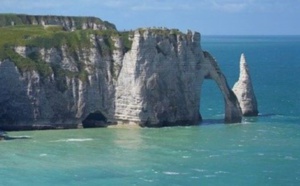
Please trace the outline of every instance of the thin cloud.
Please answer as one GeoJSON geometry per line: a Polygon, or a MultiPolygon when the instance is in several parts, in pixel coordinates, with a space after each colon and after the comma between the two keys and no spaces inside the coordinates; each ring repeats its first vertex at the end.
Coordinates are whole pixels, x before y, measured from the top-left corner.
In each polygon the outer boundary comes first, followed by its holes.
{"type": "Polygon", "coordinates": [[[178,3],[174,2],[170,3],[162,2],[151,2],[151,3],[136,5],[131,8],[133,10],[158,10],[164,11],[162,10],[169,11],[173,11],[190,10],[194,10],[204,8],[201,6],[197,6],[197,4],[189,3],[178,3]]]}
{"type": "Polygon", "coordinates": [[[250,12],[273,12],[275,11],[282,12],[287,10],[292,11],[299,11],[300,0],[224,0],[150,0],[109,0],[57,0],[34,0],[36,1],[28,0],[1,0],[0,12],[5,12],[9,11],[14,12],[51,12],[55,13],[76,10],[82,12],[87,12],[92,9],[95,13],[97,8],[99,12],[103,10],[107,11],[108,10],[117,11],[121,10],[124,12],[129,13],[133,11],[174,11],[174,13],[177,11],[216,11],[226,13],[237,13],[245,11],[250,12]]]}
{"type": "Polygon", "coordinates": [[[212,4],[213,9],[225,12],[235,13],[237,12],[241,12],[245,10],[249,4],[248,2],[219,2],[213,1],[212,4]]]}
{"type": "Polygon", "coordinates": [[[71,6],[73,1],[70,0],[60,1],[57,0],[49,1],[36,0],[31,2],[32,1],[22,0],[24,1],[14,0],[4,0],[1,2],[1,6],[3,10],[8,9],[13,9],[26,10],[45,9],[53,9],[62,8],[67,6],[71,6]],[[17,8],[16,6],[17,4],[17,8]]]}
{"type": "Polygon", "coordinates": [[[298,12],[300,0],[284,0],[286,1],[280,0],[212,0],[214,1],[210,1],[211,8],[214,10],[219,11],[230,13],[237,13],[245,11],[250,12],[273,12],[275,11],[279,12],[283,12],[287,10],[291,11],[295,11],[296,9],[298,12]]]}
{"type": "Polygon", "coordinates": [[[170,11],[174,9],[172,6],[164,6],[160,7],[147,5],[138,5],[136,6],[132,6],[130,9],[134,11],[146,11],[150,10],[155,11],[159,10],[170,11]]]}

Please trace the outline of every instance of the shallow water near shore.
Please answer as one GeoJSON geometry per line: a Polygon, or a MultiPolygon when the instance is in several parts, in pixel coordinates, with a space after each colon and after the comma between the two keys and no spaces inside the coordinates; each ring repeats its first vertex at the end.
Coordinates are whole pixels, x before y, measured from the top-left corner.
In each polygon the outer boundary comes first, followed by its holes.
{"type": "Polygon", "coordinates": [[[245,118],[241,124],[224,125],[222,121],[224,114],[223,99],[214,82],[210,81],[204,82],[200,109],[204,120],[201,125],[186,127],[145,128],[132,127],[128,128],[110,128],[12,132],[8,133],[12,140],[0,141],[0,185],[136,185],[255,185],[300,185],[300,101],[300,80],[297,76],[300,72],[300,57],[298,53],[300,46],[300,36],[203,36],[202,41],[202,48],[211,52],[219,63],[231,87],[238,77],[238,66],[240,54],[244,52],[246,56],[259,106],[260,115],[257,117],[245,118]]]}
{"type": "Polygon", "coordinates": [[[300,133],[299,135],[300,125],[289,123],[287,124],[262,122],[264,123],[249,123],[229,125],[218,124],[186,127],[174,127],[157,129],[141,128],[120,128],[44,131],[11,132],[9,136],[25,136],[30,139],[20,139],[5,141],[0,145],[1,151],[0,185],[165,185],[274,185],[295,185],[300,182],[300,133]]]}

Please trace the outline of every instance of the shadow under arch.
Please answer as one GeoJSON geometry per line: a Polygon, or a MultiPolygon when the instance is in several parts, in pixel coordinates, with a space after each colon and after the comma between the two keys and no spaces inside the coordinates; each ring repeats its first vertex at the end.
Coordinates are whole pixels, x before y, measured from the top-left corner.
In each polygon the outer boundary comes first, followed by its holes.
{"type": "Polygon", "coordinates": [[[94,128],[103,127],[107,127],[108,125],[107,117],[103,114],[104,113],[100,111],[96,111],[94,112],[89,114],[82,122],[83,128],[94,128]]]}

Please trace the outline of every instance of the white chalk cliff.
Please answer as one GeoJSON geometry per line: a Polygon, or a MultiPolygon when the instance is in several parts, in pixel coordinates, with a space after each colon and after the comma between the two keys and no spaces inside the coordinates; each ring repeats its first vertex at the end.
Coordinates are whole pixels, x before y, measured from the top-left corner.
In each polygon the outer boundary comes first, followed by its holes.
{"type": "Polygon", "coordinates": [[[47,128],[74,128],[82,124],[88,126],[104,126],[119,123],[127,124],[134,123],[142,126],[157,127],[164,126],[197,124],[202,120],[199,112],[200,104],[201,85],[205,79],[210,78],[216,81],[223,95],[225,102],[225,123],[240,122],[242,115],[238,100],[228,85],[225,77],[222,73],[213,57],[201,49],[199,33],[188,31],[185,35],[177,30],[161,29],[138,29],[125,35],[120,32],[108,36],[102,33],[94,32],[89,33],[89,45],[74,49],[67,45],[45,47],[28,45],[14,46],[10,54],[18,57],[10,57],[0,60],[0,122],[0,127],[16,129],[47,128]],[[30,62],[35,60],[40,66],[30,68],[21,66],[19,59],[30,62]],[[130,47],[126,45],[125,41],[131,41],[130,47]],[[86,121],[87,117],[91,121],[86,121]]]}
{"type": "Polygon", "coordinates": [[[135,31],[131,51],[125,54],[121,71],[120,72],[116,88],[116,104],[115,117],[118,121],[138,123],[145,126],[155,126],[180,125],[198,123],[201,118],[199,113],[201,86],[204,79],[209,77],[215,80],[223,94],[225,101],[225,122],[241,122],[241,111],[235,96],[227,84],[226,80],[215,61],[208,52],[203,52],[200,46],[200,33],[193,33],[189,30],[187,34],[172,34],[172,31],[165,30],[163,35],[156,31],[149,29],[145,30],[135,31]]]}
{"type": "Polygon", "coordinates": [[[243,116],[257,116],[258,114],[257,102],[252,83],[247,63],[246,62],[245,55],[241,53],[240,62],[240,72],[238,81],[235,83],[232,90],[236,95],[240,104],[242,111],[243,116]]]}

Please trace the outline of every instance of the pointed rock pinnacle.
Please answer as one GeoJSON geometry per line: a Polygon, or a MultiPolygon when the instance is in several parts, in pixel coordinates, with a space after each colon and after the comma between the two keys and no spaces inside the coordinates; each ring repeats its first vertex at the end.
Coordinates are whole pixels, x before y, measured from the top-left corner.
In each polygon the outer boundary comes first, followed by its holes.
{"type": "Polygon", "coordinates": [[[257,102],[253,88],[251,79],[247,64],[246,61],[245,56],[242,52],[240,60],[240,70],[239,79],[235,84],[232,90],[235,94],[236,95],[241,107],[243,116],[256,116],[258,115],[257,102]]]}

